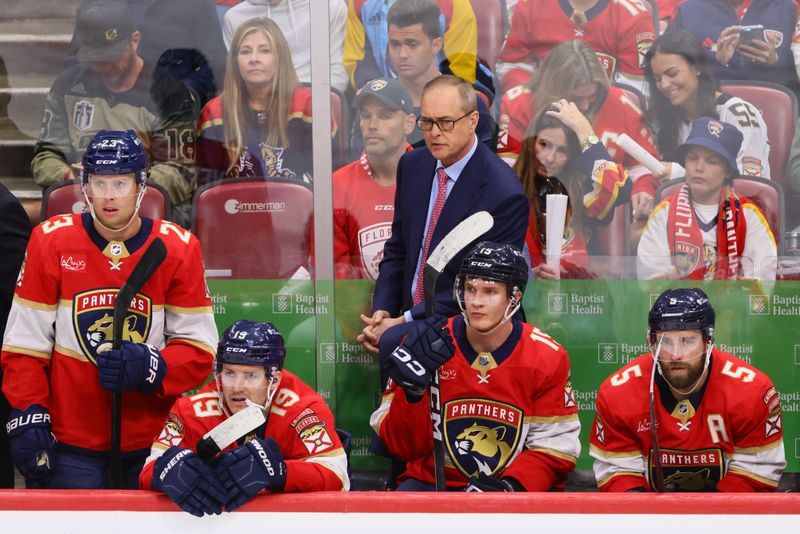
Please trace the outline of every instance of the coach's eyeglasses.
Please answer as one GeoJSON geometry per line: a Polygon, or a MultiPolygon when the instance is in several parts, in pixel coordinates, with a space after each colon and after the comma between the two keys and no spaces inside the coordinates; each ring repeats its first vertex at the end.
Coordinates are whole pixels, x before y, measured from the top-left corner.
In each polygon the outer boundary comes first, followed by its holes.
{"type": "Polygon", "coordinates": [[[456,119],[442,119],[436,120],[424,117],[420,115],[417,119],[416,123],[419,128],[424,131],[431,131],[435,124],[441,132],[449,132],[454,130],[456,122],[468,116],[476,110],[473,110],[468,112],[456,119]]]}

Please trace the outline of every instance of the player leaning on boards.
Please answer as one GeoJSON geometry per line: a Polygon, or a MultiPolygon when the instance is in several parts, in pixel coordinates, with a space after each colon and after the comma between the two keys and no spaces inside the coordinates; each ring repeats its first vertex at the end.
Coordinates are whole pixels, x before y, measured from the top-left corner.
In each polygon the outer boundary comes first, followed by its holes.
{"type": "Polygon", "coordinates": [[[528,265],[515,246],[484,241],[478,244],[464,259],[454,285],[455,297],[464,314],[448,319],[436,315],[418,323],[391,354],[381,354],[382,364],[392,379],[384,394],[382,404],[372,415],[370,423],[392,454],[407,462],[407,470],[400,478],[398,490],[434,491],[433,439],[427,389],[432,373],[439,372],[443,412],[443,431],[446,447],[445,470],[448,488],[470,491],[545,491],[555,488],[561,489],[580,452],[579,434],[580,426],[570,380],[570,364],[566,350],[541,330],[514,317],[519,308],[528,277],[528,265]]]}
{"type": "Polygon", "coordinates": [[[230,512],[246,503],[263,490],[270,492],[331,491],[349,489],[347,457],[335,429],[333,415],[323,399],[295,375],[283,368],[286,353],[283,337],[273,324],[238,320],[223,334],[217,352],[214,379],[196,394],[176,401],[160,434],[152,444],[151,453],[140,476],[140,487],[164,491],[184,510],[194,515],[219,514],[224,506],[230,512]],[[259,425],[245,430],[237,440],[216,457],[203,459],[205,452],[199,441],[209,432],[255,405],[264,412],[259,425]]]}
{"type": "Polygon", "coordinates": [[[590,454],[595,458],[594,471],[600,491],[708,491],[741,492],[775,490],[786,465],[779,395],[768,376],[737,357],[714,348],[714,311],[705,293],[698,288],[669,289],[659,296],[649,313],[647,338],[652,352],[640,356],[604,381],[599,390],[596,416],[590,436],[590,454]]]}
{"type": "Polygon", "coordinates": [[[159,430],[171,404],[185,391],[198,386],[209,375],[218,336],[205,283],[200,245],[191,233],[169,222],[139,216],[138,210],[147,185],[148,163],[140,141],[133,131],[100,131],[90,143],[83,157],[82,186],[90,212],[56,216],[40,224],[33,232],[20,273],[3,344],[2,363],[4,374],[3,390],[13,408],[7,425],[14,461],[30,487],[67,488],[107,488],[112,392],[123,392],[121,452],[125,487],[134,488],[153,435],[159,430]],[[99,353],[98,348],[112,339],[113,309],[117,293],[156,236],[165,243],[169,256],[133,299],[125,317],[122,349],[99,353]]]}

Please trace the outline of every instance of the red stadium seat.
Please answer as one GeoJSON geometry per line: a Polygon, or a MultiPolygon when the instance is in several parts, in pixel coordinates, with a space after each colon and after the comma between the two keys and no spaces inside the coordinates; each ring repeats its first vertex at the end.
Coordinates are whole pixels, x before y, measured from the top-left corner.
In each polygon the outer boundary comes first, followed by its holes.
{"type": "MultiPolygon", "coordinates": [[[[739,177],[734,180],[734,188],[739,195],[750,199],[759,207],[766,219],[775,238],[779,256],[783,256],[782,247],[782,232],[785,226],[785,219],[784,196],[781,186],[774,181],[756,177],[739,177]]],[[[661,185],[656,193],[656,203],[678,192],[680,187],[684,182],[683,178],[672,180],[661,185]]]]}
{"type": "Polygon", "coordinates": [[[597,238],[599,247],[599,253],[606,256],[628,256],[630,248],[630,211],[626,203],[615,208],[612,221],[607,226],[598,226],[595,230],[595,237],[597,238]]]}
{"type": "Polygon", "coordinates": [[[508,13],[505,0],[470,0],[477,22],[478,42],[477,47],[478,57],[482,60],[493,70],[500,55],[508,28],[508,13]]]}
{"type": "Polygon", "coordinates": [[[301,181],[288,179],[240,178],[205,185],[195,193],[192,209],[192,227],[202,246],[207,276],[211,278],[264,279],[288,279],[301,267],[308,267],[313,208],[313,194],[311,188],[301,181]]]}
{"type": "Polygon", "coordinates": [[[797,102],[795,96],[784,87],[772,83],[749,81],[745,82],[731,81],[722,81],[721,86],[722,91],[728,94],[742,98],[756,107],[762,114],[766,123],[770,149],[770,155],[769,160],[771,172],[771,178],[783,186],[787,185],[786,174],[788,158],[798,116],[797,102]]]}
{"type": "MultiPolygon", "coordinates": [[[[74,213],[80,213],[86,210],[86,205],[81,189],[79,180],[73,180],[56,183],[47,188],[43,194],[41,213],[41,221],[56,215],[74,213]]],[[[171,205],[168,194],[163,187],[153,182],[149,182],[146,192],[141,204],[139,214],[151,218],[167,219],[170,215],[171,205]]]]}

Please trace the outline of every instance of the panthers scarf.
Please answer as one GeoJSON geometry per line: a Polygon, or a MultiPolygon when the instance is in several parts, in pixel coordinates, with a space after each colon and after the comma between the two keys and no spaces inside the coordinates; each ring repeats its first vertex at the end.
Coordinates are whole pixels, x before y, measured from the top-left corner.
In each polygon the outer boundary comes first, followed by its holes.
{"type": "Polygon", "coordinates": [[[667,226],[667,235],[673,264],[683,279],[703,280],[708,275],[718,280],[737,279],[739,272],[739,258],[743,250],[746,233],[746,221],[741,208],[742,202],[731,186],[724,189],[717,217],[717,252],[716,273],[707,273],[702,235],[691,202],[688,184],[684,184],[678,192],[670,198],[667,226]]]}

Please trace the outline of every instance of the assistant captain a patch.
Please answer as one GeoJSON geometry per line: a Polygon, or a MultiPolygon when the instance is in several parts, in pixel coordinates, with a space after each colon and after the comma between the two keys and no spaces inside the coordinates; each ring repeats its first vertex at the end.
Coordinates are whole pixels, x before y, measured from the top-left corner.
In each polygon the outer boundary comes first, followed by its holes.
{"type": "MultiPolygon", "coordinates": [[[[73,298],[73,325],[75,333],[84,354],[92,364],[96,365],[97,348],[102,344],[113,341],[113,315],[118,289],[114,288],[91,290],[75,294],[73,298]]],[[[132,300],[124,319],[122,340],[138,343],[144,343],[150,332],[152,317],[152,305],[150,297],[139,293],[132,300]]]]}
{"type": "Polygon", "coordinates": [[[465,398],[448,401],[444,407],[444,434],[449,455],[456,468],[466,477],[478,476],[479,474],[494,475],[503,469],[508,463],[517,447],[520,437],[523,418],[522,410],[512,405],[497,401],[477,398],[465,398]]]}

